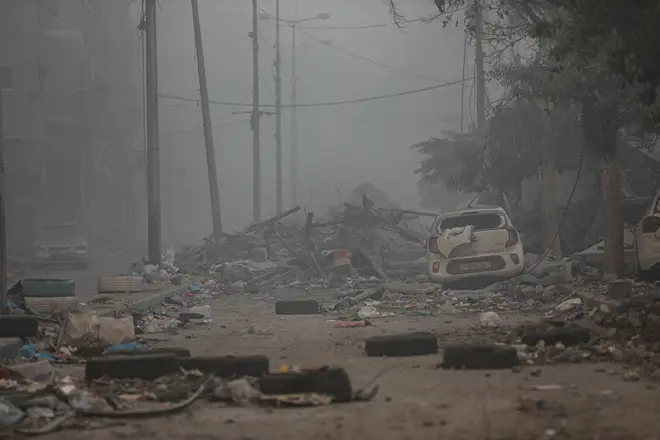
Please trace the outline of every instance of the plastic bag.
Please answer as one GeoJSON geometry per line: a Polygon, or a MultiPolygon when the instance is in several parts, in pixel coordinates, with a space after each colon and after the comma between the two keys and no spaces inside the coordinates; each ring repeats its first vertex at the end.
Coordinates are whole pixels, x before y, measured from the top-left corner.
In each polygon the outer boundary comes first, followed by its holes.
{"type": "Polygon", "coordinates": [[[10,427],[16,424],[22,420],[25,415],[21,410],[10,402],[4,399],[0,399],[0,427],[10,427]]]}
{"type": "Polygon", "coordinates": [[[84,312],[82,313],[70,313],[66,322],[62,341],[63,345],[69,345],[77,347],[83,347],[87,345],[100,345],[105,347],[117,345],[133,341],[135,338],[135,329],[132,316],[117,318],[100,316],[95,312],[84,312]]]}

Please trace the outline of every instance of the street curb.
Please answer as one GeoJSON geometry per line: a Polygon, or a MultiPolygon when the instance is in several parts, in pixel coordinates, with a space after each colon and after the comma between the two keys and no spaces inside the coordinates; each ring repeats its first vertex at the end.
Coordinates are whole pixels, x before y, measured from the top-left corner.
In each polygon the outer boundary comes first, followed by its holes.
{"type": "Polygon", "coordinates": [[[157,306],[166,299],[181,293],[185,293],[189,287],[188,285],[181,285],[179,286],[173,286],[158,292],[151,293],[142,298],[141,298],[122,308],[111,309],[100,312],[100,316],[113,316],[118,312],[122,312],[129,311],[133,312],[145,310],[153,308],[157,306]]]}

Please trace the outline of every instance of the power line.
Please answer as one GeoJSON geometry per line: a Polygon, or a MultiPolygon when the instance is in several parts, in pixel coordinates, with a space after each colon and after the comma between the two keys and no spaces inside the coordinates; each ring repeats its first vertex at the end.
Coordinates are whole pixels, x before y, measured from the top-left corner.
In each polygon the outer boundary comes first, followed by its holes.
{"type": "MultiPolygon", "coordinates": [[[[395,23],[382,23],[380,24],[367,25],[347,26],[314,26],[296,25],[296,28],[307,29],[332,30],[347,30],[368,29],[386,27],[395,25],[395,23]]],[[[282,20],[281,26],[292,27],[294,26],[287,23],[282,20]]]]}
{"type": "MultiPolygon", "coordinates": [[[[250,120],[250,117],[245,117],[231,121],[227,121],[220,123],[213,124],[210,126],[216,128],[230,126],[235,124],[245,122],[250,120]]],[[[197,126],[186,129],[176,130],[172,131],[168,131],[167,134],[171,135],[178,134],[182,134],[194,132],[198,132],[204,128],[201,126],[197,126]]]]}
{"type": "MultiPolygon", "coordinates": [[[[313,103],[307,103],[292,105],[283,104],[282,108],[303,107],[322,107],[342,105],[386,99],[429,91],[459,84],[475,79],[472,77],[464,80],[460,80],[442,83],[427,87],[400,92],[356,99],[337,101],[333,101],[313,103]]],[[[251,103],[247,103],[224,101],[209,101],[210,104],[218,105],[244,107],[252,107],[251,103]]],[[[193,98],[189,98],[165,94],[159,94],[160,98],[168,99],[191,102],[197,102],[200,100],[193,98]]],[[[260,107],[274,108],[275,104],[262,104],[260,107]]]]}
{"type": "Polygon", "coordinates": [[[436,78],[431,77],[412,72],[379,62],[360,55],[317,37],[301,29],[295,28],[300,32],[310,38],[322,44],[333,48],[337,50],[359,59],[372,64],[394,71],[398,73],[436,82],[440,81],[436,78]]]}

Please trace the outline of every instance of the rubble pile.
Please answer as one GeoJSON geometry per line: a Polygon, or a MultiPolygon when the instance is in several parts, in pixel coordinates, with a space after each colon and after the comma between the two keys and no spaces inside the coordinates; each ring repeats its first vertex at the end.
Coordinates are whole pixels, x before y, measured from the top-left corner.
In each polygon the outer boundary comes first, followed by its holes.
{"type": "Polygon", "coordinates": [[[222,241],[217,243],[208,238],[201,246],[190,246],[180,251],[176,256],[177,273],[169,275],[173,283],[182,283],[184,278],[197,278],[206,290],[234,293],[253,293],[277,286],[313,287],[318,286],[335,288],[350,285],[357,278],[388,280],[387,272],[396,276],[422,274],[424,265],[422,261],[403,262],[399,260],[417,260],[424,255],[424,242],[427,234],[420,225],[415,228],[410,224],[420,213],[395,209],[378,209],[355,206],[345,202],[343,210],[327,221],[314,222],[313,213],[307,213],[305,225],[286,223],[287,217],[299,212],[302,208],[296,207],[276,217],[252,224],[239,233],[224,233],[222,241]]]}
{"type": "Polygon", "coordinates": [[[378,391],[377,387],[353,390],[347,373],[342,369],[323,367],[300,372],[289,369],[253,377],[247,376],[227,378],[193,369],[184,369],[179,373],[164,375],[151,380],[132,378],[111,378],[107,376],[84,380],[69,376],[59,377],[54,376],[43,382],[11,375],[11,371],[0,367],[0,433],[9,434],[40,435],[68,428],[90,428],[107,426],[103,419],[122,419],[162,415],[182,411],[200,398],[230,406],[317,406],[354,401],[368,401],[373,399],[378,391]],[[320,383],[311,384],[310,377],[332,377],[335,381],[332,386],[320,383]]]}

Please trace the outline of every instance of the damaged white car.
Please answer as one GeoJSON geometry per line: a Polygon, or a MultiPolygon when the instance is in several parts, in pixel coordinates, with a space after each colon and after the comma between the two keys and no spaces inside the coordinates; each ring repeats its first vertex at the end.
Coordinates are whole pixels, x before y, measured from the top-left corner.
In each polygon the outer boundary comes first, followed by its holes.
{"type": "Polygon", "coordinates": [[[510,219],[504,210],[498,207],[477,207],[447,214],[437,217],[432,228],[433,234],[427,242],[427,254],[428,274],[431,282],[442,283],[451,283],[475,278],[504,279],[514,277],[521,274],[524,268],[524,252],[518,231],[514,228],[510,219]]]}

